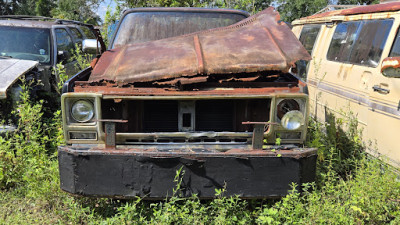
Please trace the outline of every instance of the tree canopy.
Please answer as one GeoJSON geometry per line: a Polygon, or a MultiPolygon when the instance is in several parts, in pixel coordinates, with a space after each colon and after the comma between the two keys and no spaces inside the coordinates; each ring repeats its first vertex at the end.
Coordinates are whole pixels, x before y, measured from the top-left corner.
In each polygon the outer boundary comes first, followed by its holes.
{"type": "MultiPolygon", "coordinates": [[[[296,19],[314,14],[328,5],[333,3],[338,4],[347,4],[358,5],[379,3],[379,0],[289,0],[148,0],[124,0],[116,2],[122,3],[122,7],[132,8],[135,7],[211,7],[239,9],[247,11],[253,14],[270,6],[274,5],[281,14],[281,19],[285,21],[290,22],[296,19]]],[[[99,16],[95,13],[99,6],[104,0],[2,0],[0,3],[0,15],[32,15],[53,17],[57,18],[77,20],[97,25],[100,20],[99,16]]]]}
{"type": "Polygon", "coordinates": [[[95,13],[99,5],[103,0],[4,0],[0,2],[0,15],[31,15],[52,17],[64,19],[78,20],[84,22],[96,24],[100,21],[100,17],[95,13]]]}

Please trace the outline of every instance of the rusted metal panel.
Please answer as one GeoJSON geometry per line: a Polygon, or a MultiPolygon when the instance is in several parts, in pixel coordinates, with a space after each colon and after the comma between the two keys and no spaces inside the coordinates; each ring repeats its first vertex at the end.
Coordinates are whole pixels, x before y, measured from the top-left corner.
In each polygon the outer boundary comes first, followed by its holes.
{"type": "Polygon", "coordinates": [[[389,3],[379,4],[373,5],[361,6],[348,9],[339,10],[331,11],[313,15],[305,18],[306,19],[310,19],[326,17],[340,15],[349,15],[364,14],[368,13],[387,12],[396,11],[400,10],[400,2],[393,2],[389,3]]]}
{"type": "Polygon", "coordinates": [[[4,58],[0,58],[0,76],[1,80],[0,85],[0,99],[4,99],[7,97],[6,94],[8,88],[14,83],[23,75],[39,64],[39,62],[35,61],[28,60],[12,59],[4,58]]]}
{"type": "Polygon", "coordinates": [[[201,90],[179,91],[174,89],[158,88],[151,87],[145,88],[125,87],[111,86],[81,86],[77,85],[74,89],[75,92],[93,93],[97,93],[107,95],[116,95],[123,96],[125,95],[136,96],[199,96],[203,95],[207,96],[214,95],[227,96],[234,95],[238,96],[243,95],[260,95],[264,96],[268,94],[281,93],[300,93],[300,88],[295,86],[290,88],[288,87],[273,87],[269,86],[262,88],[222,88],[214,88],[210,90],[201,90]]]}
{"type": "Polygon", "coordinates": [[[265,71],[278,71],[287,72],[294,62],[301,59],[307,60],[311,59],[307,52],[284,22],[279,22],[279,15],[273,8],[269,8],[238,23],[227,27],[213,29],[182,36],[138,44],[128,45],[105,52],[97,63],[89,80],[90,82],[111,81],[121,84],[140,82],[160,81],[177,78],[188,78],[200,75],[240,73],[247,73],[265,71]]]}

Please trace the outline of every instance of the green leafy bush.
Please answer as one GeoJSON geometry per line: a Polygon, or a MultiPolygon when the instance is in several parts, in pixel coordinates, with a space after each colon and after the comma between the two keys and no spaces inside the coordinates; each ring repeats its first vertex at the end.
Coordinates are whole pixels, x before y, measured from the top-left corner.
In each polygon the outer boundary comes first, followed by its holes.
{"type": "Polygon", "coordinates": [[[163,201],[123,200],[84,198],[77,198],[60,191],[56,147],[63,144],[60,111],[56,110],[50,117],[44,116],[43,100],[34,100],[29,94],[29,84],[23,81],[21,99],[14,111],[18,124],[18,131],[0,137],[0,224],[19,224],[24,223],[47,224],[59,223],[78,224],[201,224],[371,224],[400,224],[400,187],[398,171],[384,164],[379,160],[367,157],[363,151],[364,147],[361,140],[361,133],[357,128],[357,122],[351,114],[348,120],[334,118],[324,125],[311,119],[307,144],[318,149],[317,181],[302,186],[300,193],[294,183],[291,191],[285,198],[274,200],[242,200],[237,197],[224,197],[224,189],[216,191],[216,198],[212,200],[200,200],[195,196],[183,198],[180,191],[181,178],[185,171],[179,170],[175,179],[177,184],[171,196],[163,201]]]}

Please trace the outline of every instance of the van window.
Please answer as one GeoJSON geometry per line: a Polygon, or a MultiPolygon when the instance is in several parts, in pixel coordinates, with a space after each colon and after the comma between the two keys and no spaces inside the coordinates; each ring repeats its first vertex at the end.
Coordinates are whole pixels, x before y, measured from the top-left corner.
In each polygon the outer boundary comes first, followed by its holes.
{"type": "Polygon", "coordinates": [[[389,57],[399,57],[400,55],[400,29],[398,29],[398,30],[394,44],[391,51],[389,55],[389,57]]]}
{"type": "Polygon", "coordinates": [[[303,45],[310,55],[313,49],[315,42],[320,30],[321,26],[320,24],[312,24],[308,25],[305,25],[302,30],[300,36],[299,40],[303,45]]]}
{"type": "Polygon", "coordinates": [[[383,49],[385,46],[386,41],[393,22],[392,20],[372,20],[370,21],[364,21],[359,33],[357,40],[353,48],[349,61],[355,64],[359,64],[374,67],[378,66],[383,49]]]}
{"type": "Polygon", "coordinates": [[[338,24],[332,39],[327,56],[328,60],[336,61],[369,66],[374,67],[378,66],[380,58],[393,22],[393,20],[389,19],[387,20],[375,20],[359,21],[345,22],[338,24]]]}
{"type": "MultiPolygon", "coordinates": [[[[302,44],[311,56],[314,46],[315,42],[320,30],[321,26],[320,24],[307,24],[309,25],[304,25],[300,35],[299,39],[302,44]]],[[[296,70],[292,70],[292,72],[294,72],[301,78],[305,80],[306,80],[308,61],[302,60],[300,60],[296,62],[296,70]]]]}
{"type": "Polygon", "coordinates": [[[337,26],[331,41],[327,56],[328,60],[343,62],[347,62],[352,48],[355,42],[357,34],[358,29],[361,23],[360,20],[356,22],[349,22],[339,23],[337,26]]]}

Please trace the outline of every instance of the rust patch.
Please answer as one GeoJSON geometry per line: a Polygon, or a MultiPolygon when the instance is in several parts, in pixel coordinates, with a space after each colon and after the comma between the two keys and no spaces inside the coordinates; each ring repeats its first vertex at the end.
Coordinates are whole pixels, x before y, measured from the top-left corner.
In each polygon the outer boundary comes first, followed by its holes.
{"type": "Polygon", "coordinates": [[[187,78],[202,76],[206,77],[212,74],[216,75],[263,72],[261,71],[273,71],[287,72],[293,63],[300,59],[311,60],[310,56],[286,24],[278,22],[279,14],[271,7],[257,14],[231,26],[213,29],[176,37],[138,44],[128,45],[105,52],[99,60],[90,77],[89,82],[109,81],[123,85],[141,82],[168,82],[172,84],[188,82],[192,83],[207,80],[198,78],[192,80],[187,78]]]}
{"type": "Polygon", "coordinates": [[[382,61],[381,72],[382,72],[386,69],[391,67],[392,68],[400,68],[400,57],[389,57],[387,58],[382,61]]]}
{"type": "Polygon", "coordinates": [[[392,2],[390,3],[379,4],[373,5],[361,6],[348,9],[346,9],[331,11],[313,15],[305,18],[308,19],[320,18],[339,15],[350,15],[365,14],[370,13],[385,12],[396,11],[400,10],[400,2],[392,2]]]}
{"type": "Polygon", "coordinates": [[[194,35],[194,42],[196,54],[198,62],[198,74],[203,74],[204,72],[204,68],[203,55],[199,39],[198,35],[194,35]]]}
{"type": "Polygon", "coordinates": [[[77,85],[74,90],[76,92],[93,93],[97,93],[106,95],[131,96],[186,96],[209,95],[227,96],[234,95],[263,95],[277,93],[300,93],[300,87],[294,87],[290,88],[286,87],[275,87],[253,88],[215,88],[208,90],[201,90],[195,89],[187,91],[182,91],[171,88],[161,88],[149,87],[145,88],[125,87],[119,87],[115,85],[95,86],[85,85],[77,85]]]}

